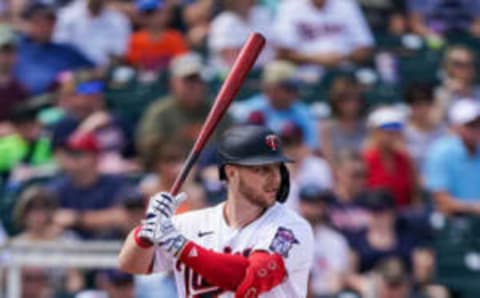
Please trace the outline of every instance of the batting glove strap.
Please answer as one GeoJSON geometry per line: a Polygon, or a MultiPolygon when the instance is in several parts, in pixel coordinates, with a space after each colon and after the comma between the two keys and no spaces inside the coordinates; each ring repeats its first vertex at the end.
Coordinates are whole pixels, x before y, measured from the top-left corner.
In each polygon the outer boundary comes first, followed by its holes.
{"type": "Polygon", "coordinates": [[[151,248],[153,245],[153,243],[149,240],[140,236],[142,230],[142,226],[137,226],[134,230],[134,239],[136,244],[140,247],[146,249],[151,248]]]}

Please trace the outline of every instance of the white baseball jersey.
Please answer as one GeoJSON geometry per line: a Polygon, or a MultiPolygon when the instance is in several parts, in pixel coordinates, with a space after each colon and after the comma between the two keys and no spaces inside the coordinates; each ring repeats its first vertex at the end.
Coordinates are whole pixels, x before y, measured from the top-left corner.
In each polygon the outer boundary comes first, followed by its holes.
{"type": "Polygon", "coordinates": [[[321,10],[313,5],[311,0],[297,0],[295,1],[285,1],[280,5],[274,26],[274,30],[275,42],[280,46],[285,48],[294,49],[304,54],[329,53],[350,54],[354,49],[365,46],[372,46],[374,42],[372,35],[359,7],[353,0],[327,0],[325,5],[321,10]]]}
{"type": "MultiPolygon", "coordinates": [[[[205,248],[221,253],[242,254],[247,257],[253,250],[265,250],[278,253],[283,256],[288,276],[286,280],[267,293],[259,296],[263,298],[295,298],[306,297],[309,272],[312,264],[313,256],[313,234],[310,225],[302,218],[279,203],[271,207],[259,218],[245,227],[238,229],[234,229],[228,226],[224,218],[224,202],[214,207],[191,212],[174,217],[174,224],[184,236],[205,248]]],[[[160,249],[156,250],[153,272],[172,270],[175,275],[179,297],[210,297],[229,298],[234,297],[234,292],[221,291],[218,287],[210,285],[202,279],[202,277],[183,264],[174,260],[160,249]]]]}

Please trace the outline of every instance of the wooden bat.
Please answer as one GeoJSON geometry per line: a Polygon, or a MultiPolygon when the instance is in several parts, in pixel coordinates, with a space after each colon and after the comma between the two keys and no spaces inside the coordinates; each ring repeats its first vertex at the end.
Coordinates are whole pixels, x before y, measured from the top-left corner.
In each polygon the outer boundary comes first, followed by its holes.
{"type": "Polygon", "coordinates": [[[171,195],[176,195],[187,177],[190,171],[213,132],[220,121],[243,84],[248,73],[251,69],[265,44],[265,39],[260,33],[252,33],[242,48],[230,72],[226,78],[219,92],[211,109],[195,143],[186,160],[170,191],[171,195]]]}

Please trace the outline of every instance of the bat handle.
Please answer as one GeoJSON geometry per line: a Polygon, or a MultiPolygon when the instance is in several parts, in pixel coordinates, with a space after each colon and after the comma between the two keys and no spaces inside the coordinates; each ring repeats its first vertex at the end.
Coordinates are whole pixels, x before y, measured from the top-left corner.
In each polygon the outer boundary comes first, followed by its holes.
{"type": "Polygon", "coordinates": [[[199,151],[196,151],[192,150],[188,156],[180,172],[177,176],[170,190],[170,194],[174,196],[178,194],[183,183],[186,179],[192,167],[193,167],[199,156],[199,151]]]}

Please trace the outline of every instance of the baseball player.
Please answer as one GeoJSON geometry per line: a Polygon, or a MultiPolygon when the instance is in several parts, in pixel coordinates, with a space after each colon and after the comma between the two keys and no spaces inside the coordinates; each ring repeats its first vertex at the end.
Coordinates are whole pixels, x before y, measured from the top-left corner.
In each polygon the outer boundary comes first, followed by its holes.
{"type": "Polygon", "coordinates": [[[187,196],[183,193],[175,197],[165,192],[154,195],[150,200],[144,221],[129,236],[125,242],[119,257],[122,270],[137,274],[172,270],[175,274],[179,297],[267,297],[284,298],[306,297],[308,276],[313,257],[313,235],[310,225],[303,219],[282,205],[288,194],[290,176],[284,163],[291,161],[283,155],[279,139],[271,130],[258,126],[239,126],[227,130],[219,142],[218,151],[221,162],[219,168],[220,178],[226,181],[228,191],[226,201],[214,207],[173,216],[175,209],[187,196]]]}

